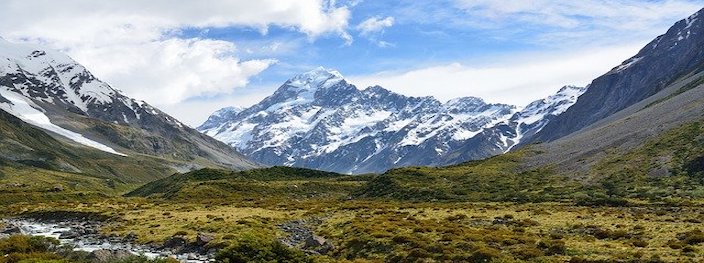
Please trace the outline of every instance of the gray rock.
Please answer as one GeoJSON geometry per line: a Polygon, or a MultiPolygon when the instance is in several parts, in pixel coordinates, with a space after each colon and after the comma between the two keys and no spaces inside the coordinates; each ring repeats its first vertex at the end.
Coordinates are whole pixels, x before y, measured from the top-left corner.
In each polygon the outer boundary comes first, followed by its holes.
{"type": "Polygon", "coordinates": [[[5,227],[0,233],[10,235],[17,234],[21,234],[22,231],[21,230],[19,227],[12,225],[5,227]]]}
{"type": "Polygon", "coordinates": [[[188,244],[188,240],[183,236],[175,236],[166,240],[163,245],[162,248],[167,249],[179,249],[184,248],[188,244]]]}
{"type": "Polygon", "coordinates": [[[671,172],[665,167],[659,167],[657,168],[652,169],[648,172],[648,176],[651,177],[657,178],[662,177],[666,177],[671,175],[671,172]]]}
{"type": "Polygon", "coordinates": [[[196,245],[199,246],[204,246],[213,241],[215,238],[213,235],[204,233],[198,233],[197,237],[196,238],[196,245]]]}
{"type": "Polygon", "coordinates": [[[129,232],[123,239],[123,241],[128,242],[132,242],[137,240],[138,238],[137,234],[134,232],[129,232]]]}
{"type": "Polygon", "coordinates": [[[71,229],[71,230],[63,232],[61,234],[59,237],[59,239],[74,239],[80,237],[81,235],[79,232],[74,229],[71,229]]]}
{"type": "Polygon", "coordinates": [[[334,249],[334,246],[328,241],[324,238],[316,235],[312,235],[307,238],[303,247],[303,249],[308,249],[320,254],[326,254],[334,249]]]}
{"type": "Polygon", "coordinates": [[[53,192],[61,192],[65,190],[63,186],[61,185],[56,185],[50,190],[53,192]]]}
{"type": "Polygon", "coordinates": [[[305,242],[304,248],[314,248],[319,247],[324,245],[327,241],[325,238],[319,236],[313,235],[309,237],[308,237],[305,242]]]}
{"type": "Polygon", "coordinates": [[[127,258],[133,256],[129,251],[123,250],[112,250],[102,249],[100,250],[95,250],[89,254],[89,258],[92,262],[99,263],[106,262],[110,262],[127,258]]]}

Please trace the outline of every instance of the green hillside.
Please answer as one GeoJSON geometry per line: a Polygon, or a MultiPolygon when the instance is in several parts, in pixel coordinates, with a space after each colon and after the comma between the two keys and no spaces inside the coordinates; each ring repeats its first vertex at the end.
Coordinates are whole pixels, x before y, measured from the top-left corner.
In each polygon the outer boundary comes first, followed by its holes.
{"type": "Polygon", "coordinates": [[[301,168],[281,167],[272,167],[242,171],[229,171],[213,169],[203,169],[183,174],[175,174],[169,177],[149,183],[127,194],[128,197],[161,197],[173,200],[187,200],[191,201],[204,200],[256,200],[261,198],[280,199],[295,198],[300,199],[309,198],[313,199],[322,198],[339,198],[347,195],[362,184],[361,177],[349,176],[333,173],[301,168]]]}

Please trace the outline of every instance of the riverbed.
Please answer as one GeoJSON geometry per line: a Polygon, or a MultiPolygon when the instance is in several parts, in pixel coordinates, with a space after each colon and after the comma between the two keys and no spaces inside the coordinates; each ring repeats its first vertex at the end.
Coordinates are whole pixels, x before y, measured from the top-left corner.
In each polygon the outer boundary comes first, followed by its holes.
{"type": "Polygon", "coordinates": [[[126,251],[135,255],[142,255],[152,259],[160,257],[171,257],[185,263],[199,263],[214,262],[212,253],[209,255],[194,253],[179,253],[165,248],[161,248],[157,246],[136,244],[128,238],[112,237],[108,237],[104,236],[99,233],[100,223],[89,221],[55,221],[49,222],[28,218],[15,218],[2,220],[5,225],[19,228],[20,232],[25,235],[49,237],[57,239],[63,244],[73,246],[75,251],[81,251],[92,252],[97,250],[126,251]]]}

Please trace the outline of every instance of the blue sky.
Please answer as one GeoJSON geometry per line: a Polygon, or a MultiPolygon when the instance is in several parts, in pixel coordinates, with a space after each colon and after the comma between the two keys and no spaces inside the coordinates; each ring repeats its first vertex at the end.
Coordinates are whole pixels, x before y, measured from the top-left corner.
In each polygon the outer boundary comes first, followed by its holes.
{"type": "Polygon", "coordinates": [[[283,82],[296,74],[321,66],[339,71],[360,88],[377,84],[403,94],[415,96],[434,96],[442,100],[464,96],[479,96],[489,101],[522,105],[550,94],[567,84],[584,85],[636,53],[641,47],[675,23],[704,7],[704,1],[682,0],[636,1],[624,0],[590,0],[578,1],[532,0],[499,1],[491,0],[393,1],[363,0],[340,1],[322,0],[211,0],[206,6],[199,1],[136,0],[112,1],[69,0],[63,1],[31,0],[8,0],[0,15],[0,35],[11,41],[37,43],[64,51],[86,66],[96,75],[131,96],[143,99],[191,125],[198,125],[214,110],[229,105],[250,106],[270,94],[283,82]]]}

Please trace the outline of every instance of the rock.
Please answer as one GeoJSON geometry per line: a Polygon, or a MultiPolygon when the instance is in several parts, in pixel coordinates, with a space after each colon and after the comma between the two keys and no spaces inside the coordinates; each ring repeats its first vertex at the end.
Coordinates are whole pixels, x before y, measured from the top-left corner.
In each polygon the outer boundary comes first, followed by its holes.
{"type": "Polygon", "coordinates": [[[653,178],[657,178],[666,177],[671,175],[671,173],[667,167],[657,167],[659,168],[652,169],[648,172],[648,176],[653,178]]]}
{"type": "Polygon", "coordinates": [[[80,233],[75,230],[70,230],[65,232],[62,232],[58,239],[74,239],[79,237],[80,235],[80,233]]]}
{"type": "Polygon", "coordinates": [[[50,190],[53,192],[60,192],[64,191],[64,187],[61,185],[56,185],[50,190]]]}
{"type": "Polygon", "coordinates": [[[324,238],[319,236],[313,235],[311,235],[305,240],[304,249],[310,249],[316,252],[321,254],[325,254],[334,249],[334,246],[328,241],[324,238]]]}
{"type": "Polygon", "coordinates": [[[127,258],[132,256],[131,252],[124,250],[113,250],[101,249],[93,251],[89,255],[89,259],[93,262],[99,263],[104,262],[110,262],[119,260],[127,258]]]}
{"type": "Polygon", "coordinates": [[[184,236],[175,236],[166,240],[163,245],[162,248],[167,249],[178,249],[182,248],[186,246],[188,242],[184,236]]]}
{"type": "Polygon", "coordinates": [[[129,232],[123,239],[123,241],[128,242],[132,242],[137,240],[138,238],[137,234],[134,232],[129,232]]]}
{"type": "Polygon", "coordinates": [[[201,247],[206,245],[214,240],[215,238],[213,235],[209,234],[202,233],[198,233],[197,237],[196,238],[196,245],[201,247]]]}
{"type": "Polygon", "coordinates": [[[325,244],[328,241],[324,238],[319,236],[313,235],[307,238],[305,242],[304,248],[312,248],[319,247],[325,244]]]}
{"type": "Polygon", "coordinates": [[[17,234],[21,234],[21,230],[20,228],[16,226],[11,225],[9,226],[8,226],[4,229],[0,233],[10,235],[17,234]]]}

